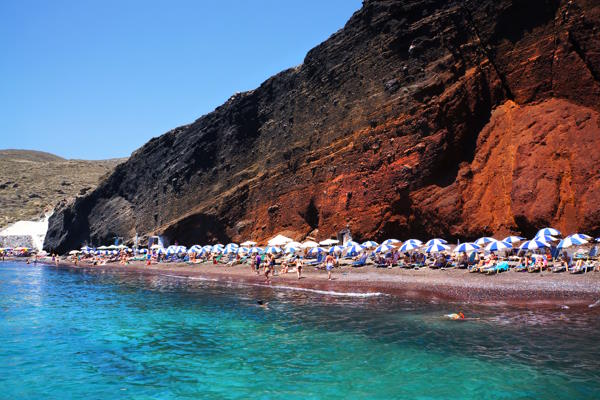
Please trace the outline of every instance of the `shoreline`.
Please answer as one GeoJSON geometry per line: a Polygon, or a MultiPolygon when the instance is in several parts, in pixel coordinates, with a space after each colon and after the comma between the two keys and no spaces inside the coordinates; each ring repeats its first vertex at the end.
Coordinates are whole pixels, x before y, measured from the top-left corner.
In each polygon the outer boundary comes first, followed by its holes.
{"type": "MultiPolygon", "coordinates": [[[[310,267],[305,267],[302,279],[298,280],[295,272],[276,275],[271,279],[271,283],[266,283],[263,275],[256,275],[248,265],[226,266],[222,264],[191,264],[183,263],[155,264],[148,266],[143,262],[133,262],[127,265],[111,264],[96,266],[85,263],[76,266],[70,262],[60,261],[59,267],[77,270],[96,271],[113,271],[172,276],[182,278],[201,278],[218,282],[247,284],[284,289],[308,290],[340,295],[348,294],[365,295],[379,293],[398,297],[430,301],[473,303],[494,306],[509,305],[523,307],[580,307],[600,309],[600,305],[589,306],[600,301],[600,272],[593,272],[577,275],[565,273],[533,273],[509,271],[496,275],[471,274],[464,270],[451,269],[443,270],[434,270],[425,267],[419,270],[394,269],[383,269],[370,266],[358,268],[346,267],[334,270],[334,281],[328,281],[326,272],[310,267]]],[[[56,266],[47,258],[37,261],[50,266],[56,266]]],[[[24,262],[25,260],[17,258],[6,258],[10,261],[24,262]]]]}

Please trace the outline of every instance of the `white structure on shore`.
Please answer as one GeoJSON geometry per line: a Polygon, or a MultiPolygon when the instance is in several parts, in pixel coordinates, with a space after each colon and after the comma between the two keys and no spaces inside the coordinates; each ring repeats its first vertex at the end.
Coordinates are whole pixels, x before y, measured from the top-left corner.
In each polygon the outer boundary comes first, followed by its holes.
{"type": "Polygon", "coordinates": [[[9,247],[13,248],[21,246],[31,248],[40,251],[42,250],[44,241],[48,227],[48,221],[51,214],[47,214],[44,219],[37,221],[19,221],[0,231],[0,247],[9,247]]]}

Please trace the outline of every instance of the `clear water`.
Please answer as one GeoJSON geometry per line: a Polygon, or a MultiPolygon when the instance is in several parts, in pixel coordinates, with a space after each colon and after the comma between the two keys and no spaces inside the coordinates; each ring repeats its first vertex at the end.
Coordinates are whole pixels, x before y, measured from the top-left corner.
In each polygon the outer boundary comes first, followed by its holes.
{"type": "Polygon", "coordinates": [[[439,317],[457,309],[457,305],[424,303],[384,296],[370,297],[333,296],[308,292],[224,284],[166,276],[75,271],[5,262],[0,264],[0,399],[49,399],[82,398],[88,399],[255,398],[315,399],[323,398],[511,399],[515,398],[582,399],[600,397],[600,326],[598,309],[580,310],[563,309],[534,311],[515,309],[463,306],[463,311],[479,320],[452,323],[439,317]],[[268,309],[255,305],[258,298],[269,302],[268,309]]]}

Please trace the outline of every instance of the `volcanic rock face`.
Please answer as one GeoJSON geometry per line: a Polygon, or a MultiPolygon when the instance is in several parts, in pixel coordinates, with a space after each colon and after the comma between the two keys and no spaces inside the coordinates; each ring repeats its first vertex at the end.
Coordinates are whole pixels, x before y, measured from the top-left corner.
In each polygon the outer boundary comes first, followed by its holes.
{"type": "Polygon", "coordinates": [[[318,228],[320,237],[329,235],[348,225],[357,239],[439,235],[462,238],[482,234],[529,233],[542,224],[569,231],[577,229],[600,234],[600,5],[594,0],[480,0],[474,1],[414,0],[410,1],[366,1],[341,30],[308,53],[302,65],[273,76],[255,90],[233,96],[225,104],[191,124],[173,130],[147,143],[92,193],[55,212],[44,246],[62,251],[78,246],[86,239],[99,243],[115,236],[162,234],[183,244],[246,239],[263,239],[283,230],[299,238],[318,228]]]}

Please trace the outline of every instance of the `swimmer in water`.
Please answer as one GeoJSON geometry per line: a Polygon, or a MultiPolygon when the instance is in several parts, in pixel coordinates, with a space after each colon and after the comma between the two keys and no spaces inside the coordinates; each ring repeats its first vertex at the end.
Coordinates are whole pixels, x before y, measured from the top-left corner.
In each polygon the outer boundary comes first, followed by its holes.
{"type": "Polygon", "coordinates": [[[255,303],[259,306],[263,308],[268,309],[268,304],[270,303],[266,302],[262,301],[264,300],[259,300],[255,303]]]}
{"type": "Polygon", "coordinates": [[[452,320],[463,320],[465,319],[465,315],[461,312],[457,313],[454,313],[446,315],[446,317],[452,320]]]}

